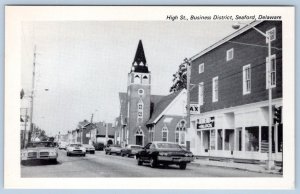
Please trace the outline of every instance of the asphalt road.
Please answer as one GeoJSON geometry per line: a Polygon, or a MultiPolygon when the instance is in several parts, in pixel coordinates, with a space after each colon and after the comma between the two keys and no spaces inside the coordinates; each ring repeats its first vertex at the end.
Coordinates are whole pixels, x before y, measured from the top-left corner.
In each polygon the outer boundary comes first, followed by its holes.
{"type": "Polygon", "coordinates": [[[61,150],[60,149],[57,164],[45,163],[32,163],[24,165],[21,165],[21,177],[67,177],[65,178],[74,177],[275,177],[280,175],[258,173],[234,169],[216,167],[206,166],[197,166],[192,164],[188,164],[186,170],[180,170],[177,166],[173,165],[166,167],[151,168],[149,165],[138,166],[136,161],[134,158],[130,158],[113,155],[105,155],[103,151],[98,151],[94,154],[87,154],[86,157],[76,156],[67,157],[65,151],[61,150]]]}

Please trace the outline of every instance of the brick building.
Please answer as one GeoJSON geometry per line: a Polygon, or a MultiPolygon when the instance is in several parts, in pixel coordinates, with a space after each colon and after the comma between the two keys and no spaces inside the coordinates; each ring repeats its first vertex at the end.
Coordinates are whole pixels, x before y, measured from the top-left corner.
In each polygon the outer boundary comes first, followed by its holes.
{"type": "Polygon", "coordinates": [[[151,94],[151,73],[148,68],[143,46],[140,39],[130,72],[128,74],[127,93],[119,93],[120,107],[120,114],[117,120],[116,142],[122,145],[131,144],[144,145],[149,142],[154,141],[170,141],[175,142],[180,140],[185,146],[185,135],[185,116],[184,110],[186,103],[186,91],[182,91],[165,96],[151,94]],[[184,132],[176,132],[176,125],[179,130],[184,131],[184,132]]]}
{"type": "MultiPolygon", "coordinates": [[[[266,38],[249,26],[244,27],[207,48],[191,58],[192,62],[191,71],[191,84],[197,85],[191,91],[191,103],[198,103],[200,106],[200,114],[191,115],[191,128],[193,133],[191,136],[191,150],[196,155],[219,157],[267,160],[268,144],[268,94],[267,79],[268,65],[267,67],[268,46],[266,38]]],[[[271,34],[271,74],[272,96],[272,107],[282,107],[282,25],[281,21],[255,21],[251,25],[264,32],[271,34]]],[[[275,160],[282,161],[282,134],[283,129],[282,124],[273,124],[273,133],[272,143],[273,157],[275,160]]]]}

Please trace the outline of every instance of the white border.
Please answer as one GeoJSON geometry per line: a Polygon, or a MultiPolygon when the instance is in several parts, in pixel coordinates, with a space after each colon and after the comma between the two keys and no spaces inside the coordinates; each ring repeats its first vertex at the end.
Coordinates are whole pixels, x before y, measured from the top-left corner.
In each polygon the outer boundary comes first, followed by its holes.
{"type": "Polygon", "coordinates": [[[295,185],[295,92],[294,72],[295,68],[295,9],[292,7],[240,7],[184,6],[165,7],[155,6],[140,7],[136,6],[128,7],[107,6],[103,7],[75,6],[33,6],[6,6],[5,11],[5,112],[4,157],[4,184],[5,188],[54,188],[59,189],[70,188],[95,189],[95,188],[130,189],[200,189],[293,189],[295,185]],[[167,15],[178,15],[184,14],[189,15],[233,14],[248,15],[258,14],[267,15],[281,15],[283,22],[283,86],[284,90],[283,99],[283,112],[284,134],[283,138],[284,144],[283,161],[284,174],[282,178],[129,178],[37,178],[20,178],[19,142],[20,135],[19,132],[19,96],[21,72],[20,68],[21,50],[21,21],[67,21],[102,20],[111,21],[115,20],[154,21],[165,21],[167,15]]]}

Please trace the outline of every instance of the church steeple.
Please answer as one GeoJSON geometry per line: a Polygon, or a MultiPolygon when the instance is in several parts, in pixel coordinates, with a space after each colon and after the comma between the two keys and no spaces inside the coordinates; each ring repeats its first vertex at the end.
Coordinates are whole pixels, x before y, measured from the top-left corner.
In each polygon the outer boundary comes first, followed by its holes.
{"type": "Polygon", "coordinates": [[[136,52],[134,60],[132,64],[132,68],[131,71],[132,72],[149,73],[148,69],[145,55],[142,42],[140,39],[138,45],[136,52]]]}

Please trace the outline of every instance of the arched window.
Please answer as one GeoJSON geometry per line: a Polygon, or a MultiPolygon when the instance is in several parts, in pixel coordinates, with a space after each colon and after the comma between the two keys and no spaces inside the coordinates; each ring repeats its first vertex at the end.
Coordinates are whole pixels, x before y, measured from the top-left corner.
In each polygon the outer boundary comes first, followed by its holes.
{"type": "Polygon", "coordinates": [[[165,125],[162,129],[162,141],[166,141],[167,143],[168,139],[168,129],[165,125]]]}
{"type": "Polygon", "coordinates": [[[182,121],[179,121],[176,127],[175,136],[175,142],[179,144],[183,145],[185,144],[185,140],[186,126],[186,121],[184,120],[180,120],[182,121]]]}
{"type": "Polygon", "coordinates": [[[139,75],[135,75],[134,78],[134,83],[140,83],[140,76],[139,75]]]}
{"type": "Polygon", "coordinates": [[[143,136],[144,134],[143,135],[143,131],[140,126],[139,128],[136,132],[135,135],[139,136],[143,136]]]}
{"type": "Polygon", "coordinates": [[[142,100],[140,100],[137,106],[138,110],[138,118],[143,118],[143,104],[142,100]]]}
{"type": "Polygon", "coordinates": [[[146,76],[145,74],[142,78],[142,83],[144,84],[148,84],[149,83],[148,78],[147,74],[146,76]]]}

